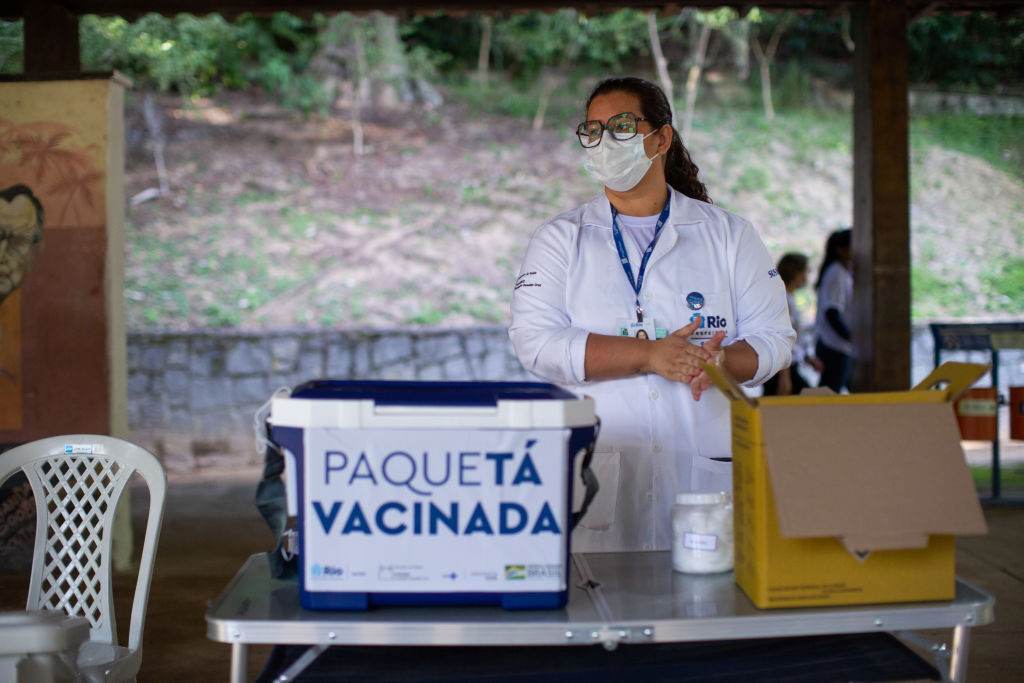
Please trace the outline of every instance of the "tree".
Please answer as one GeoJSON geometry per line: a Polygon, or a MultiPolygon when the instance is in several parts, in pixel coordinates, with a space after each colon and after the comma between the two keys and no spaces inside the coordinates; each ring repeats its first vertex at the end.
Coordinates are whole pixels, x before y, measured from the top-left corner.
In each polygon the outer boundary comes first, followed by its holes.
{"type": "Polygon", "coordinates": [[[658,32],[657,19],[656,13],[652,11],[647,13],[647,22],[651,53],[653,58],[660,82],[670,105],[671,113],[671,122],[673,126],[677,125],[673,84],[669,73],[667,60],[663,53],[658,32]]]}
{"type": "Polygon", "coordinates": [[[489,68],[493,22],[493,18],[489,15],[483,15],[481,18],[481,38],[477,63],[476,79],[483,85],[487,85],[489,81],[489,68]]]}
{"type": "Polygon", "coordinates": [[[740,17],[724,26],[721,34],[726,40],[732,52],[733,63],[736,69],[739,80],[748,81],[750,68],[750,61],[749,57],[750,51],[749,39],[750,29],[750,20],[746,17],[740,17]]]}
{"type": "Polygon", "coordinates": [[[699,86],[706,60],[709,41],[713,30],[720,30],[736,18],[736,12],[730,8],[721,8],[712,11],[700,12],[684,10],[690,31],[691,50],[685,91],[686,95],[682,136],[685,142],[691,133],[699,86]]]}
{"type": "Polygon", "coordinates": [[[781,37],[793,19],[793,15],[787,12],[782,17],[774,26],[766,47],[762,48],[756,34],[751,31],[750,38],[751,48],[759,64],[762,99],[766,118],[769,122],[774,120],[775,113],[772,101],[771,76],[771,67],[774,60],[781,37]]]}
{"type": "Polygon", "coordinates": [[[367,19],[346,13],[338,13],[329,19],[322,36],[320,49],[310,68],[319,75],[322,87],[327,91],[331,109],[335,109],[342,98],[347,99],[350,113],[349,120],[353,129],[353,154],[358,157],[363,156],[365,152],[362,110],[371,100],[371,85],[366,53],[366,39],[369,29],[367,19]]]}
{"type": "Polygon", "coordinates": [[[403,43],[399,34],[397,18],[379,11],[374,13],[374,22],[376,37],[376,46],[379,61],[378,68],[380,86],[377,90],[377,104],[386,108],[399,108],[407,106],[413,102],[414,97],[409,80],[409,67],[403,43]]]}

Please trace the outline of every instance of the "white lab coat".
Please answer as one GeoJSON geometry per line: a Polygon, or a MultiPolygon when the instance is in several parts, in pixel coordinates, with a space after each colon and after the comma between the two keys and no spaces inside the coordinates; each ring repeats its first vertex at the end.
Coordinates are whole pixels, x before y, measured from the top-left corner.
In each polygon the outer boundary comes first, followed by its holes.
{"type": "MultiPolygon", "coordinates": [[[[610,203],[603,195],[542,225],[532,237],[514,290],[510,336],[517,356],[531,374],[593,397],[603,425],[593,466],[601,488],[583,522],[573,535],[574,551],[665,550],[671,546],[671,507],[678,492],[731,489],[731,464],[714,459],[731,457],[729,402],[714,388],[695,403],[688,386],[653,374],[606,381],[585,382],[584,359],[588,333],[617,334],[619,323],[635,315],[635,295],[621,267],[612,235],[610,203]]],[[[640,299],[647,316],[670,332],[688,324],[695,311],[686,303],[689,292],[703,294],[705,322],[713,316],[727,333],[724,345],[743,339],[757,352],[759,367],[747,386],[759,385],[790,363],[795,334],[790,323],[784,286],[764,245],[750,223],[719,208],[671,190],[671,210],[649,263],[640,299]]],[[[635,276],[641,257],[632,240],[625,240],[635,276]]],[[[703,329],[699,333],[708,339],[717,329],[703,329]]]]}

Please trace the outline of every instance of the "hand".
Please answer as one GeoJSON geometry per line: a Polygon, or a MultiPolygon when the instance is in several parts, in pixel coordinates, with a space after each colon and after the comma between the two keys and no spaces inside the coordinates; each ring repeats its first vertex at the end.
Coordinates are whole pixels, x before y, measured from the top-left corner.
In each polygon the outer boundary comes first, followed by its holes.
{"type": "MultiPolygon", "coordinates": [[[[724,351],[720,346],[725,337],[725,332],[719,331],[708,341],[703,345],[703,350],[708,356],[707,362],[721,365],[724,361],[724,351]]],[[[711,388],[712,382],[710,378],[702,368],[697,376],[690,382],[691,392],[695,401],[699,401],[703,392],[711,388]]]]}
{"type": "Polygon", "coordinates": [[[817,373],[821,374],[824,370],[824,363],[819,358],[815,357],[808,357],[806,360],[817,373]]]}
{"type": "Polygon", "coordinates": [[[684,383],[689,383],[701,373],[700,363],[713,361],[713,354],[704,348],[690,343],[689,338],[700,326],[702,317],[698,316],[689,324],[673,332],[665,338],[649,343],[649,353],[645,371],[657,374],[667,379],[684,383]]]}

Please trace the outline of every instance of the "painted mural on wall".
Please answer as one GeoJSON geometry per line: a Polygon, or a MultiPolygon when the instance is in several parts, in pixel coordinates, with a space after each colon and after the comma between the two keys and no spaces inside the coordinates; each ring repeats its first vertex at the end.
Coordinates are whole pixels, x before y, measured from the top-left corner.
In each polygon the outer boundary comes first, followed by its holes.
{"type": "Polygon", "coordinates": [[[0,98],[0,430],[16,430],[22,427],[22,285],[31,268],[33,254],[43,248],[51,231],[106,224],[105,192],[106,102],[98,99],[103,91],[90,82],[52,83],[3,83],[0,98]],[[55,96],[59,96],[60,106],[54,106],[55,96]]]}
{"type": "Polygon", "coordinates": [[[42,241],[44,212],[41,204],[29,187],[20,184],[0,190],[0,303],[10,296],[21,283],[31,264],[32,256],[38,244],[42,241]]]}
{"type": "MultiPolygon", "coordinates": [[[[22,429],[27,420],[24,403],[24,353],[28,340],[22,340],[22,323],[33,309],[28,299],[37,288],[31,277],[44,267],[48,245],[58,245],[69,231],[107,225],[106,188],[108,87],[106,81],[0,82],[0,431],[22,429]]],[[[23,478],[13,477],[0,487],[0,569],[24,569],[31,562],[34,534],[34,505],[28,484],[23,478]]]]}

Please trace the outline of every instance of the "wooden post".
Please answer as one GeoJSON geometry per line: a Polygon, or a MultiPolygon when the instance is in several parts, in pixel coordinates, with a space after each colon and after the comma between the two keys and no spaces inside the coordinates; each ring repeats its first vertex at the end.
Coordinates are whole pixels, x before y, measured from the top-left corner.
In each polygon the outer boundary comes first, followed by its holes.
{"type": "Polygon", "coordinates": [[[48,0],[36,0],[26,4],[24,18],[24,70],[26,74],[39,74],[59,72],[69,74],[80,71],[80,48],[78,16],[62,5],[48,0]]]}
{"type": "Polygon", "coordinates": [[[854,6],[855,77],[854,98],[854,219],[853,239],[855,288],[852,321],[853,340],[857,355],[853,387],[858,391],[907,389],[910,383],[911,317],[909,204],[908,9],[903,1],[867,0],[854,6]]]}

